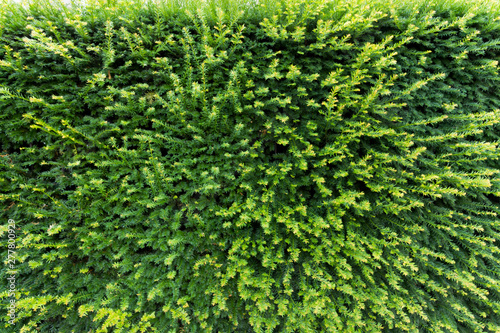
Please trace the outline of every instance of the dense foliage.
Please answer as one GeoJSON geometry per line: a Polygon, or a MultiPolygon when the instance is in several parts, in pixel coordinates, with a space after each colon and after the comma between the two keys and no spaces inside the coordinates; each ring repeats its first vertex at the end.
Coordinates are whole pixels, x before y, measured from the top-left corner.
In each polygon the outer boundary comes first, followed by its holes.
{"type": "MultiPolygon", "coordinates": [[[[135,3],[97,4],[56,11],[51,7],[3,5],[0,27],[0,177],[2,280],[15,275],[16,294],[14,326],[9,315],[2,315],[2,332],[500,332],[500,208],[499,145],[500,98],[498,64],[500,57],[500,15],[481,6],[422,4],[411,6],[385,1],[367,3],[293,0],[257,6],[208,5],[197,11],[168,10],[160,5],[135,3]],[[8,266],[8,233],[15,234],[15,269],[8,266]]],[[[6,308],[10,301],[8,290],[0,294],[6,308]]]]}

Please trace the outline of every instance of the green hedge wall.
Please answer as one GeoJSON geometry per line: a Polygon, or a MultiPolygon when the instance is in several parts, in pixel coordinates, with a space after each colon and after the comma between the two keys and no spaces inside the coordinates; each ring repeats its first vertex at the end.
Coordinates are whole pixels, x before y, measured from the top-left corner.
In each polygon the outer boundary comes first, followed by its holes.
{"type": "Polygon", "coordinates": [[[500,75],[500,15],[498,3],[361,1],[285,0],[256,4],[224,1],[188,5],[116,1],[92,1],[77,8],[48,2],[26,6],[4,2],[0,15],[0,200],[2,269],[2,332],[500,332],[500,161],[500,75]]]}

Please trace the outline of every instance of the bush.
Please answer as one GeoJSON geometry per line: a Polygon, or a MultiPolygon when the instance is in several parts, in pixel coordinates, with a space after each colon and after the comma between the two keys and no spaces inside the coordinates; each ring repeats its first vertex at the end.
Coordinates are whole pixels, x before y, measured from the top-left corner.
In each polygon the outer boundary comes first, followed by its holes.
{"type": "Polygon", "coordinates": [[[499,168],[500,101],[498,68],[500,38],[499,11],[490,3],[413,3],[289,0],[256,4],[237,2],[210,2],[196,9],[196,3],[91,2],[77,7],[46,2],[25,7],[7,2],[2,9],[0,71],[1,182],[2,252],[6,263],[0,274],[12,286],[0,295],[7,309],[13,300],[16,310],[2,317],[6,332],[446,332],[496,332],[500,331],[499,168]]]}

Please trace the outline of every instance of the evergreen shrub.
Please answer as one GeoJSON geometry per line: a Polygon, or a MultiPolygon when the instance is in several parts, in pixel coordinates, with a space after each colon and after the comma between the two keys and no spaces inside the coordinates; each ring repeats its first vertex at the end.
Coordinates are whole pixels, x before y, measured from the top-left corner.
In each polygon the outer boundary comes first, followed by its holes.
{"type": "MultiPolygon", "coordinates": [[[[224,1],[156,3],[96,0],[70,6],[49,2],[22,4],[3,3],[0,16],[0,177],[2,280],[15,276],[15,320],[3,312],[1,332],[500,332],[500,165],[499,161],[500,81],[500,16],[498,2],[433,2],[289,0],[251,2],[224,1]]],[[[5,310],[12,299],[8,286],[0,295],[5,310]]]]}

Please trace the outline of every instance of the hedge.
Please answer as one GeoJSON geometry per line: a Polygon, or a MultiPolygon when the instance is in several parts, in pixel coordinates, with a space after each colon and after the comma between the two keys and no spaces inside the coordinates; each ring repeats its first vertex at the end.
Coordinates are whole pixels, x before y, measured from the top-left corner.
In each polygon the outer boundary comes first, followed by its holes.
{"type": "Polygon", "coordinates": [[[174,2],[92,1],[67,5],[53,1],[1,4],[0,16],[0,200],[2,269],[2,332],[473,332],[500,332],[500,149],[500,74],[500,7],[497,1],[358,1],[298,0],[174,2]]]}

